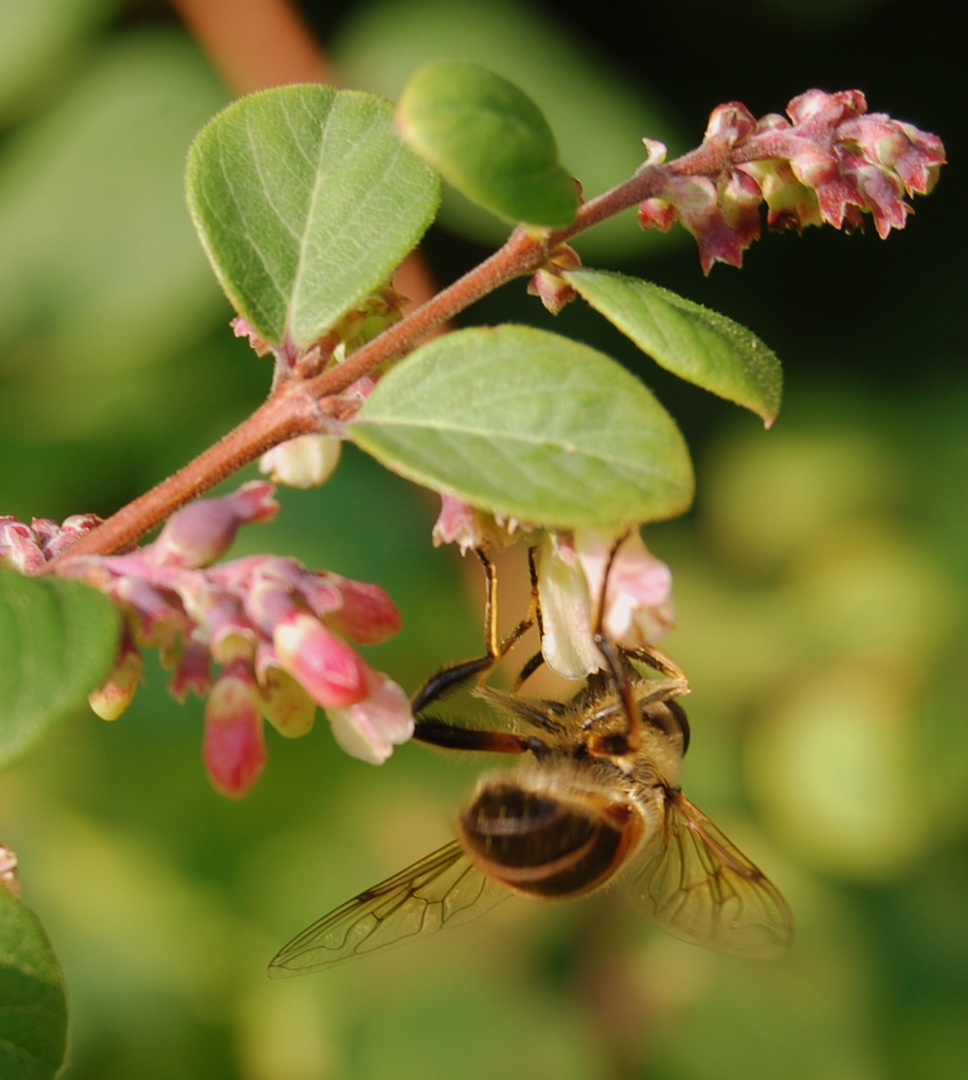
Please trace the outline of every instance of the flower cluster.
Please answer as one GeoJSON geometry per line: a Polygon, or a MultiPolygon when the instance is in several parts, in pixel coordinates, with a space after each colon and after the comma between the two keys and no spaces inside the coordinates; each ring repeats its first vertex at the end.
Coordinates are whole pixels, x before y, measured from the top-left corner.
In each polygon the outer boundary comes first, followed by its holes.
{"type": "Polygon", "coordinates": [[[435,543],[457,542],[463,553],[472,548],[505,547],[524,537],[536,547],[535,561],[542,630],[541,650],[545,661],[555,672],[569,679],[582,679],[602,667],[603,660],[593,640],[598,627],[616,644],[632,649],[656,643],[674,624],[674,610],[671,596],[672,576],[668,566],[649,552],[636,528],[556,530],[538,536],[536,528],[513,521],[506,523],[449,495],[442,495],[442,507],[433,531],[435,543]]]}
{"type": "MultiPolygon", "coordinates": [[[[269,520],[277,511],[271,483],[253,481],[227,497],[196,501],[173,515],[154,543],[122,555],[77,557],[62,563],[62,574],[86,581],[112,597],[126,616],[117,661],[106,683],[90,697],[92,708],[105,719],[117,719],[132,700],[143,670],[142,647],[158,647],[165,665],[174,669],[169,690],[180,701],[191,691],[206,698],[203,758],[213,785],[226,794],[239,797],[255,782],[265,762],[264,718],[286,737],[304,735],[312,726],[317,705],[324,707],[338,743],[351,754],[373,763],[382,763],[413,731],[409,699],[395,682],[373,670],[347,641],[370,645],[386,639],[400,628],[398,609],[380,588],[329,573],[310,571],[292,558],[259,555],[212,565],[227,551],[240,525],[269,520]],[[213,679],[211,661],[222,668],[213,679]]],[[[40,548],[46,525],[34,545],[42,566],[46,552],[40,548]]],[[[19,550],[30,546],[18,535],[19,550]]]]}
{"type": "MultiPolygon", "coordinates": [[[[826,223],[853,230],[863,227],[863,214],[871,213],[880,238],[886,238],[892,228],[903,228],[912,209],[903,197],[929,193],[945,160],[943,143],[935,136],[880,112],[868,114],[865,96],[858,90],[829,93],[813,89],[791,100],[786,115],[770,114],[757,121],[741,103],[722,104],[711,115],[702,146],[659,173],[664,177],[664,188],[639,206],[639,221],[643,228],[655,227],[666,232],[678,218],[699,244],[701,265],[707,275],[716,260],[741,267],[743,251],[760,236],[760,205],[767,203],[769,228],[780,230],[826,223]]],[[[648,166],[659,165],[664,158],[664,146],[647,141],[648,166]]]]}
{"type": "Polygon", "coordinates": [[[626,536],[598,528],[551,533],[540,544],[537,555],[537,576],[542,618],[542,655],[551,668],[566,678],[581,679],[604,666],[593,635],[597,627],[614,643],[632,649],[655,643],[674,625],[674,611],[671,597],[672,577],[668,566],[649,552],[636,529],[626,536]]]}
{"type": "Polygon", "coordinates": [[[29,526],[10,516],[0,516],[0,566],[6,566],[28,575],[39,573],[47,563],[66,551],[79,539],[96,528],[102,521],[96,514],[72,515],[59,525],[50,519],[34,518],[29,526]]]}

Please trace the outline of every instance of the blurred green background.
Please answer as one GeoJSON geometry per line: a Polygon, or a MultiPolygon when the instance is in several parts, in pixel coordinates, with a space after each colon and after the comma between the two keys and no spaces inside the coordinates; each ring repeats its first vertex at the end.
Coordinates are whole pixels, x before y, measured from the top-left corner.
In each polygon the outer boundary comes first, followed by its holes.
{"type": "MultiPolygon", "coordinates": [[[[552,325],[617,356],[643,377],[681,422],[696,456],[700,493],[691,515],[645,534],[674,570],[680,626],[664,645],[691,674],[694,743],[683,774],[685,791],[776,879],[798,916],[798,945],[776,964],[745,963],[680,944],[634,918],[615,892],[565,906],[510,902],[469,928],[304,980],[267,982],[263,966],[281,943],[326,910],[449,839],[453,813],[480,768],[407,745],[381,770],[345,758],[324,729],[292,744],[270,735],[270,765],[252,794],[236,805],[210,790],[200,762],[201,704],[175,706],[157,670],[118,724],[80,715],[0,779],[0,836],[20,854],[25,899],[42,917],[65,969],[72,1010],[68,1080],[528,1077],[687,1080],[962,1078],[968,1065],[968,667],[965,663],[968,459],[964,260],[954,249],[966,232],[963,41],[944,0],[910,6],[877,0],[694,0],[688,5],[479,2],[301,3],[349,84],[394,95],[409,70],[433,54],[485,61],[535,95],[560,134],[564,159],[593,195],[634,169],[644,134],[682,150],[698,142],[712,106],[738,99],[760,116],[811,86],[864,89],[872,106],[942,135],[953,163],[902,234],[846,237],[828,229],[759,242],[742,272],[719,266],[704,280],[691,240],[644,237],[630,221],[584,243],[586,260],[650,278],[750,325],[786,362],[787,400],[775,429],[663,374],[592,313],[573,303],[555,322],[514,283],[466,317],[552,325]]],[[[230,336],[228,308],[208,271],[184,209],[181,174],[189,140],[228,95],[165,4],[101,0],[0,1],[0,511],[24,517],[112,511],[195,454],[253,408],[267,390],[269,366],[230,336]]],[[[479,606],[454,553],[429,547],[434,501],[349,451],[335,479],[318,493],[283,492],[279,520],[244,537],[245,550],[275,550],[387,587],[403,609],[406,630],[373,659],[411,689],[442,662],[479,649],[479,606]]],[[[437,280],[445,282],[486,255],[489,225],[451,199],[444,220],[424,246],[437,280]]]]}

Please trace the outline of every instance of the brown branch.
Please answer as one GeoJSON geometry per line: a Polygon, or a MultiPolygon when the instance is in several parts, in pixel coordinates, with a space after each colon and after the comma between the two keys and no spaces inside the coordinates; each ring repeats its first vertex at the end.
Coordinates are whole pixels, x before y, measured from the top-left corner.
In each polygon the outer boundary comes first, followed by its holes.
{"type": "MultiPolygon", "coordinates": [[[[539,269],[553,249],[580,232],[659,190],[660,167],[643,169],[630,180],[583,206],[572,226],[553,232],[518,227],[501,250],[435,296],[423,266],[411,256],[397,273],[395,284],[420,303],[403,319],[338,366],[307,382],[287,382],[236,428],[172,476],[128,504],[74,546],[65,556],[107,554],[126,549],[188,502],[202,494],[279,443],[302,434],[319,431],[327,421],[326,400],[436,331],[460,311],[506,282],[539,269]]],[[[287,0],[171,0],[175,8],[195,34],[230,87],[241,93],[293,81],[333,81],[333,75],[304,23],[287,0]]],[[[55,570],[58,559],[47,567],[55,570]]]]}
{"type": "MultiPolygon", "coordinates": [[[[554,232],[519,226],[501,249],[337,366],[310,380],[286,382],[258,409],[230,433],[183,468],[116,513],[93,532],[81,539],[63,558],[77,555],[108,554],[128,547],[178,509],[282,441],[299,435],[320,431],[329,419],[325,402],[390,359],[404,353],[437,328],[500,285],[538,270],[557,246],[600,221],[643,200],[661,189],[667,166],[653,166],[640,171],[629,180],[581,207],[572,225],[554,232]]],[[[56,559],[47,566],[56,568],[56,559]]]]}
{"type": "Polygon", "coordinates": [[[337,80],[320,47],[297,11],[287,0],[171,0],[171,4],[204,50],[228,87],[236,94],[242,95],[275,86],[301,82],[319,82],[336,85],[337,80]]]}

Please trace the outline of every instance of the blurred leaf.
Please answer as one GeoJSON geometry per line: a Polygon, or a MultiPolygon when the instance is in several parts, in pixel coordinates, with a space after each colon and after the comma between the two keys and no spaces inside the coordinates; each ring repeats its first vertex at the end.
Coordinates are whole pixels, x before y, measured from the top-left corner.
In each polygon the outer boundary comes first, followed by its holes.
{"type": "Polygon", "coordinates": [[[88,33],[118,5],[117,0],[33,0],[29,3],[4,0],[0,4],[0,122],[18,119],[60,84],[88,33]]]}
{"type": "Polygon", "coordinates": [[[57,1074],[63,1061],[66,1047],[67,1007],[61,971],[47,937],[37,917],[4,889],[0,887],[0,1075],[6,1080],[47,1080],[57,1074]]]}
{"type": "Polygon", "coordinates": [[[562,228],[574,219],[578,206],[578,192],[572,176],[560,165],[555,137],[536,104],[512,83],[478,65],[457,61],[426,64],[415,73],[402,93],[398,113],[401,133],[410,146],[448,181],[475,202],[508,220],[562,228]]]}
{"type": "MultiPolygon", "coordinates": [[[[821,533],[832,524],[847,517],[883,512],[897,502],[904,467],[887,439],[873,437],[857,423],[803,429],[784,422],[765,442],[755,433],[742,433],[721,441],[710,463],[705,509],[711,533],[719,550],[744,571],[771,577],[799,551],[813,546],[821,533]]],[[[860,405],[844,414],[853,417],[860,405]]]]}
{"type": "Polygon", "coordinates": [[[349,430],[349,437],[388,467],[417,482],[507,517],[547,526],[570,527],[656,520],[682,513],[692,500],[693,476],[687,448],[673,420],[639,381],[603,353],[548,332],[521,326],[463,330],[432,341],[415,351],[381,380],[349,430]]]}
{"type": "Polygon", "coordinates": [[[649,282],[619,274],[583,268],[562,274],[583,298],[661,365],[681,378],[747,408],[762,417],[769,428],[779,411],[782,389],[782,371],[777,357],[756,335],[730,319],[649,282]]]}
{"type": "MultiPolygon", "coordinates": [[[[677,135],[672,118],[657,98],[649,98],[637,83],[620,75],[616,65],[596,56],[547,15],[521,0],[491,0],[486,4],[461,5],[445,0],[389,0],[358,6],[331,45],[345,82],[397,100],[413,72],[428,61],[461,59],[479,64],[513,82],[535,101],[554,131],[563,161],[583,184],[586,199],[626,179],[644,161],[643,135],[668,143],[678,152],[689,145],[677,135]]],[[[630,211],[576,238],[575,244],[586,256],[629,255],[687,240],[682,229],[660,239],[656,233],[642,233],[630,211]]],[[[449,188],[441,212],[441,223],[461,234],[489,244],[503,242],[508,233],[505,225],[449,188]]]]}
{"type": "Polygon", "coordinates": [[[198,136],[189,154],[187,185],[191,214],[215,272],[231,302],[263,339],[277,346],[287,337],[302,348],[315,342],[356,304],[382,284],[423,235],[439,203],[439,179],[403,144],[393,127],[393,107],[372,95],[312,85],[275,88],[240,100],[215,117],[198,136]]]}
{"type": "Polygon", "coordinates": [[[80,583],[51,577],[29,578],[14,572],[0,572],[0,765],[21,755],[53,725],[84,706],[87,694],[101,682],[113,662],[118,638],[118,615],[112,603],[100,593],[80,583]]]}
{"type": "Polygon", "coordinates": [[[902,676],[891,679],[869,664],[847,661],[818,680],[812,672],[802,678],[800,685],[789,685],[750,739],[750,780],[772,821],[775,832],[807,864],[847,881],[877,883],[899,875],[924,849],[929,827],[928,800],[910,797],[911,777],[917,761],[911,707],[902,676]]]}
{"type": "Polygon", "coordinates": [[[347,1073],[357,1080],[449,1080],[455,1076],[454,1063],[459,1061],[460,1080],[519,1080],[552,1076],[557,1080],[588,1080],[605,1075],[591,1025],[575,999],[545,995],[529,978],[504,979],[494,986],[486,973],[470,980],[465,991],[457,995],[446,983],[423,985],[420,994],[407,995],[396,1007],[372,1010],[359,1018],[360,1036],[354,1043],[347,1073]]]}
{"type": "Polygon", "coordinates": [[[113,373],[141,369],[171,355],[206,334],[222,303],[193,233],[182,195],[184,156],[192,135],[223,100],[222,91],[194,48],[181,35],[157,32],[116,37],[57,106],[17,131],[0,148],[0,368],[9,382],[0,396],[0,422],[46,439],[98,429],[117,410],[151,406],[143,391],[128,390],[119,404],[113,373]]]}

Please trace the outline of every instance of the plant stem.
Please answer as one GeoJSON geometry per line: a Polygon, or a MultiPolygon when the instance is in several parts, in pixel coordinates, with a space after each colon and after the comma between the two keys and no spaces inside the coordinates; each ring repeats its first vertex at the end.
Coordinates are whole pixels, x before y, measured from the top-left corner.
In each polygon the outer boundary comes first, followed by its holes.
{"type": "Polygon", "coordinates": [[[363,347],[341,364],[308,381],[306,387],[316,398],[339,394],[357,380],[415,345],[418,340],[477,301],[515,278],[532,274],[544,264],[555,249],[576,235],[651,196],[662,188],[665,166],[653,166],[637,172],[633,177],[582,206],[572,224],[554,232],[518,226],[503,246],[480,264],[363,347]]]}
{"type": "MultiPolygon", "coordinates": [[[[66,559],[76,555],[109,554],[125,550],[181,507],[280,443],[296,436],[322,431],[331,413],[325,403],[360,378],[413,347],[419,340],[481,298],[514,278],[534,273],[557,247],[577,234],[661,190],[666,173],[672,166],[646,166],[622,184],[583,205],[571,226],[552,232],[519,225],[500,249],[461,278],[416,308],[341,364],[311,379],[286,381],[247,419],[182,469],[118,511],[61,557],[66,559]]],[[[60,560],[53,560],[47,567],[55,570],[60,560]]]]}

